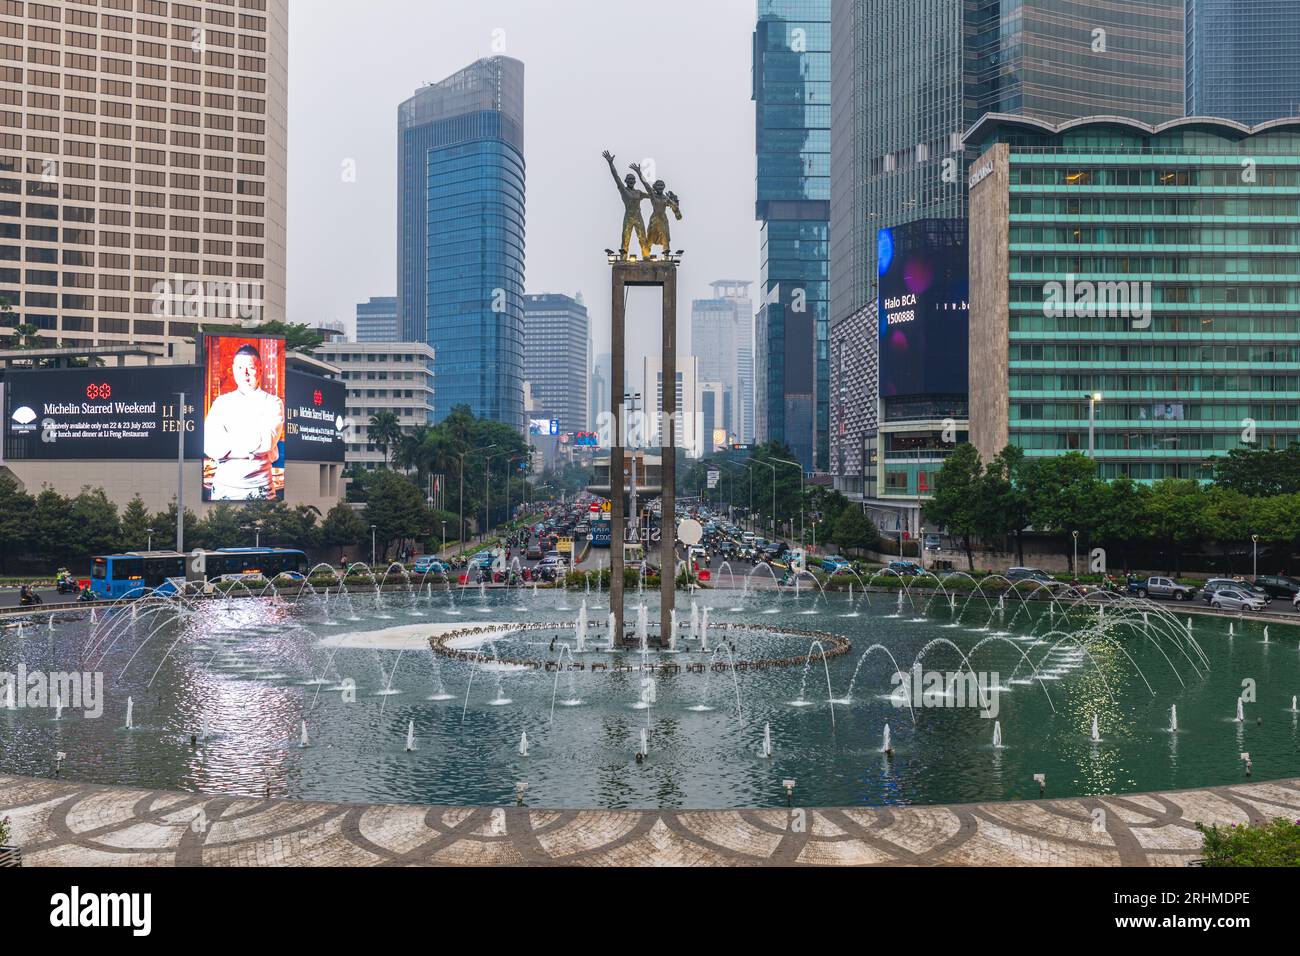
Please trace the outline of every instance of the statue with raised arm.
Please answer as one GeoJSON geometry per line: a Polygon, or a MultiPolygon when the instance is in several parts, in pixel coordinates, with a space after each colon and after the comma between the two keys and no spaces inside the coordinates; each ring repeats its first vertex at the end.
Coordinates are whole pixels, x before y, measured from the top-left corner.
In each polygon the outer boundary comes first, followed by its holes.
{"type": "Polygon", "coordinates": [[[625,207],[625,213],[619,250],[622,257],[627,258],[629,243],[635,233],[643,258],[648,258],[650,251],[645,224],[641,210],[641,205],[644,200],[652,198],[648,192],[642,192],[636,188],[636,179],[630,172],[624,180],[620,179],[614,164],[614,155],[606,150],[603,155],[607,162],[625,207]]]}
{"type": "Polygon", "coordinates": [[[656,246],[660,246],[666,258],[672,253],[669,219],[667,213],[670,208],[679,222],[683,218],[678,197],[672,192],[666,190],[666,184],[661,180],[656,181],[653,186],[647,183],[638,164],[632,164],[630,168],[636,173],[644,188],[648,191],[652,206],[652,212],[649,222],[647,247],[650,251],[656,246]]]}

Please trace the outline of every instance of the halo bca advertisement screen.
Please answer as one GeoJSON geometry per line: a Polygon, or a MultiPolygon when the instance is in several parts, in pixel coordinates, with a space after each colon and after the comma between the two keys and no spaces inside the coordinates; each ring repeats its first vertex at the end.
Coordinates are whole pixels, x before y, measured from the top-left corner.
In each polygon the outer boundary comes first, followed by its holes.
{"type": "Polygon", "coordinates": [[[328,463],[343,463],[345,459],[349,422],[346,416],[347,386],[342,382],[291,371],[287,376],[286,454],[289,460],[328,463]]]}
{"type": "Polygon", "coordinates": [[[203,495],[205,501],[283,500],[285,480],[285,390],[286,386],[285,345],[283,338],[205,335],[204,340],[205,386],[203,408],[203,495]]]}
{"type": "Polygon", "coordinates": [[[878,231],[879,300],[879,377],[881,398],[930,395],[965,395],[968,391],[969,283],[964,221],[930,219],[878,231]]]}
{"type": "Polygon", "coordinates": [[[78,369],[9,373],[4,392],[4,456],[12,461],[65,460],[176,460],[180,428],[178,409],[179,393],[186,392],[185,458],[196,457],[200,451],[195,410],[200,404],[200,376],[196,367],[140,367],[128,368],[78,369]]]}

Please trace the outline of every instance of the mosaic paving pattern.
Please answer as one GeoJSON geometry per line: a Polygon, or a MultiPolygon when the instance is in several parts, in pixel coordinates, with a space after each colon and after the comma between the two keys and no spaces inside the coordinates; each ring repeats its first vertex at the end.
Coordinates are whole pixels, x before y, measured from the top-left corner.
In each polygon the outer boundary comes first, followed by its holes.
{"type": "Polygon", "coordinates": [[[15,844],[23,848],[24,866],[221,866],[564,865],[587,866],[866,865],[972,866],[1183,866],[1198,856],[1201,844],[1195,822],[1231,824],[1263,821],[1279,816],[1300,820],[1300,780],[1169,793],[957,806],[864,809],[684,811],[550,811],[527,808],[446,808],[315,803],[185,794],[0,776],[0,814],[12,817],[15,844]]]}

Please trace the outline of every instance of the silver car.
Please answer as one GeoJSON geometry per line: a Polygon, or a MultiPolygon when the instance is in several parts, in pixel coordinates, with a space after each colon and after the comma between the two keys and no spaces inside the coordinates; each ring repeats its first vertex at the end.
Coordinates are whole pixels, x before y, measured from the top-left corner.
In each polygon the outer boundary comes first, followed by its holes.
{"type": "Polygon", "coordinates": [[[1214,593],[1210,602],[1211,608],[1230,610],[1242,610],[1259,611],[1264,609],[1266,603],[1259,598],[1237,589],[1225,588],[1214,593]]]}

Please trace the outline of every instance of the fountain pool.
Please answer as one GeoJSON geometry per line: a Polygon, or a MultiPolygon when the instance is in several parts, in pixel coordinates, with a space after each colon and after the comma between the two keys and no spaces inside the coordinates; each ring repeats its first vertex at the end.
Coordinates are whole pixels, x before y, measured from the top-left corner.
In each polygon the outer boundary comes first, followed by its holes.
{"type": "Polygon", "coordinates": [[[98,673],[103,679],[102,716],[90,716],[64,698],[29,707],[23,688],[0,692],[0,773],[49,776],[61,751],[63,778],[180,790],[350,801],[464,805],[507,805],[526,781],[529,805],[563,808],[712,808],[785,806],[784,779],[797,779],[800,803],[827,806],[945,803],[1038,797],[1034,774],[1046,774],[1049,797],[1151,791],[1241,782],[1241,752],[1251,753],[1255,781],[1297,774],[1300,630],[1275,625],[1267,643],[1260,625],[1218,618],[1202,618],[1192,631],[1168,606],[1118,599],[1102,615],[1082,602],[994,603],[981,594],[874,596],[722,590],[695,594],[701,627],[682,628],[674,652],[655,650],[656,621],[646,621],[646,649],[611,653],[605,613],[582,613],[580,593],[491,591],[471,598],[417,587],[398,592],[228,598],[56,613],[52,629],[37,618],[0,628],[0,674],[98,673]],[[880,746],[888,725],[891,753],[880,746]]]}

